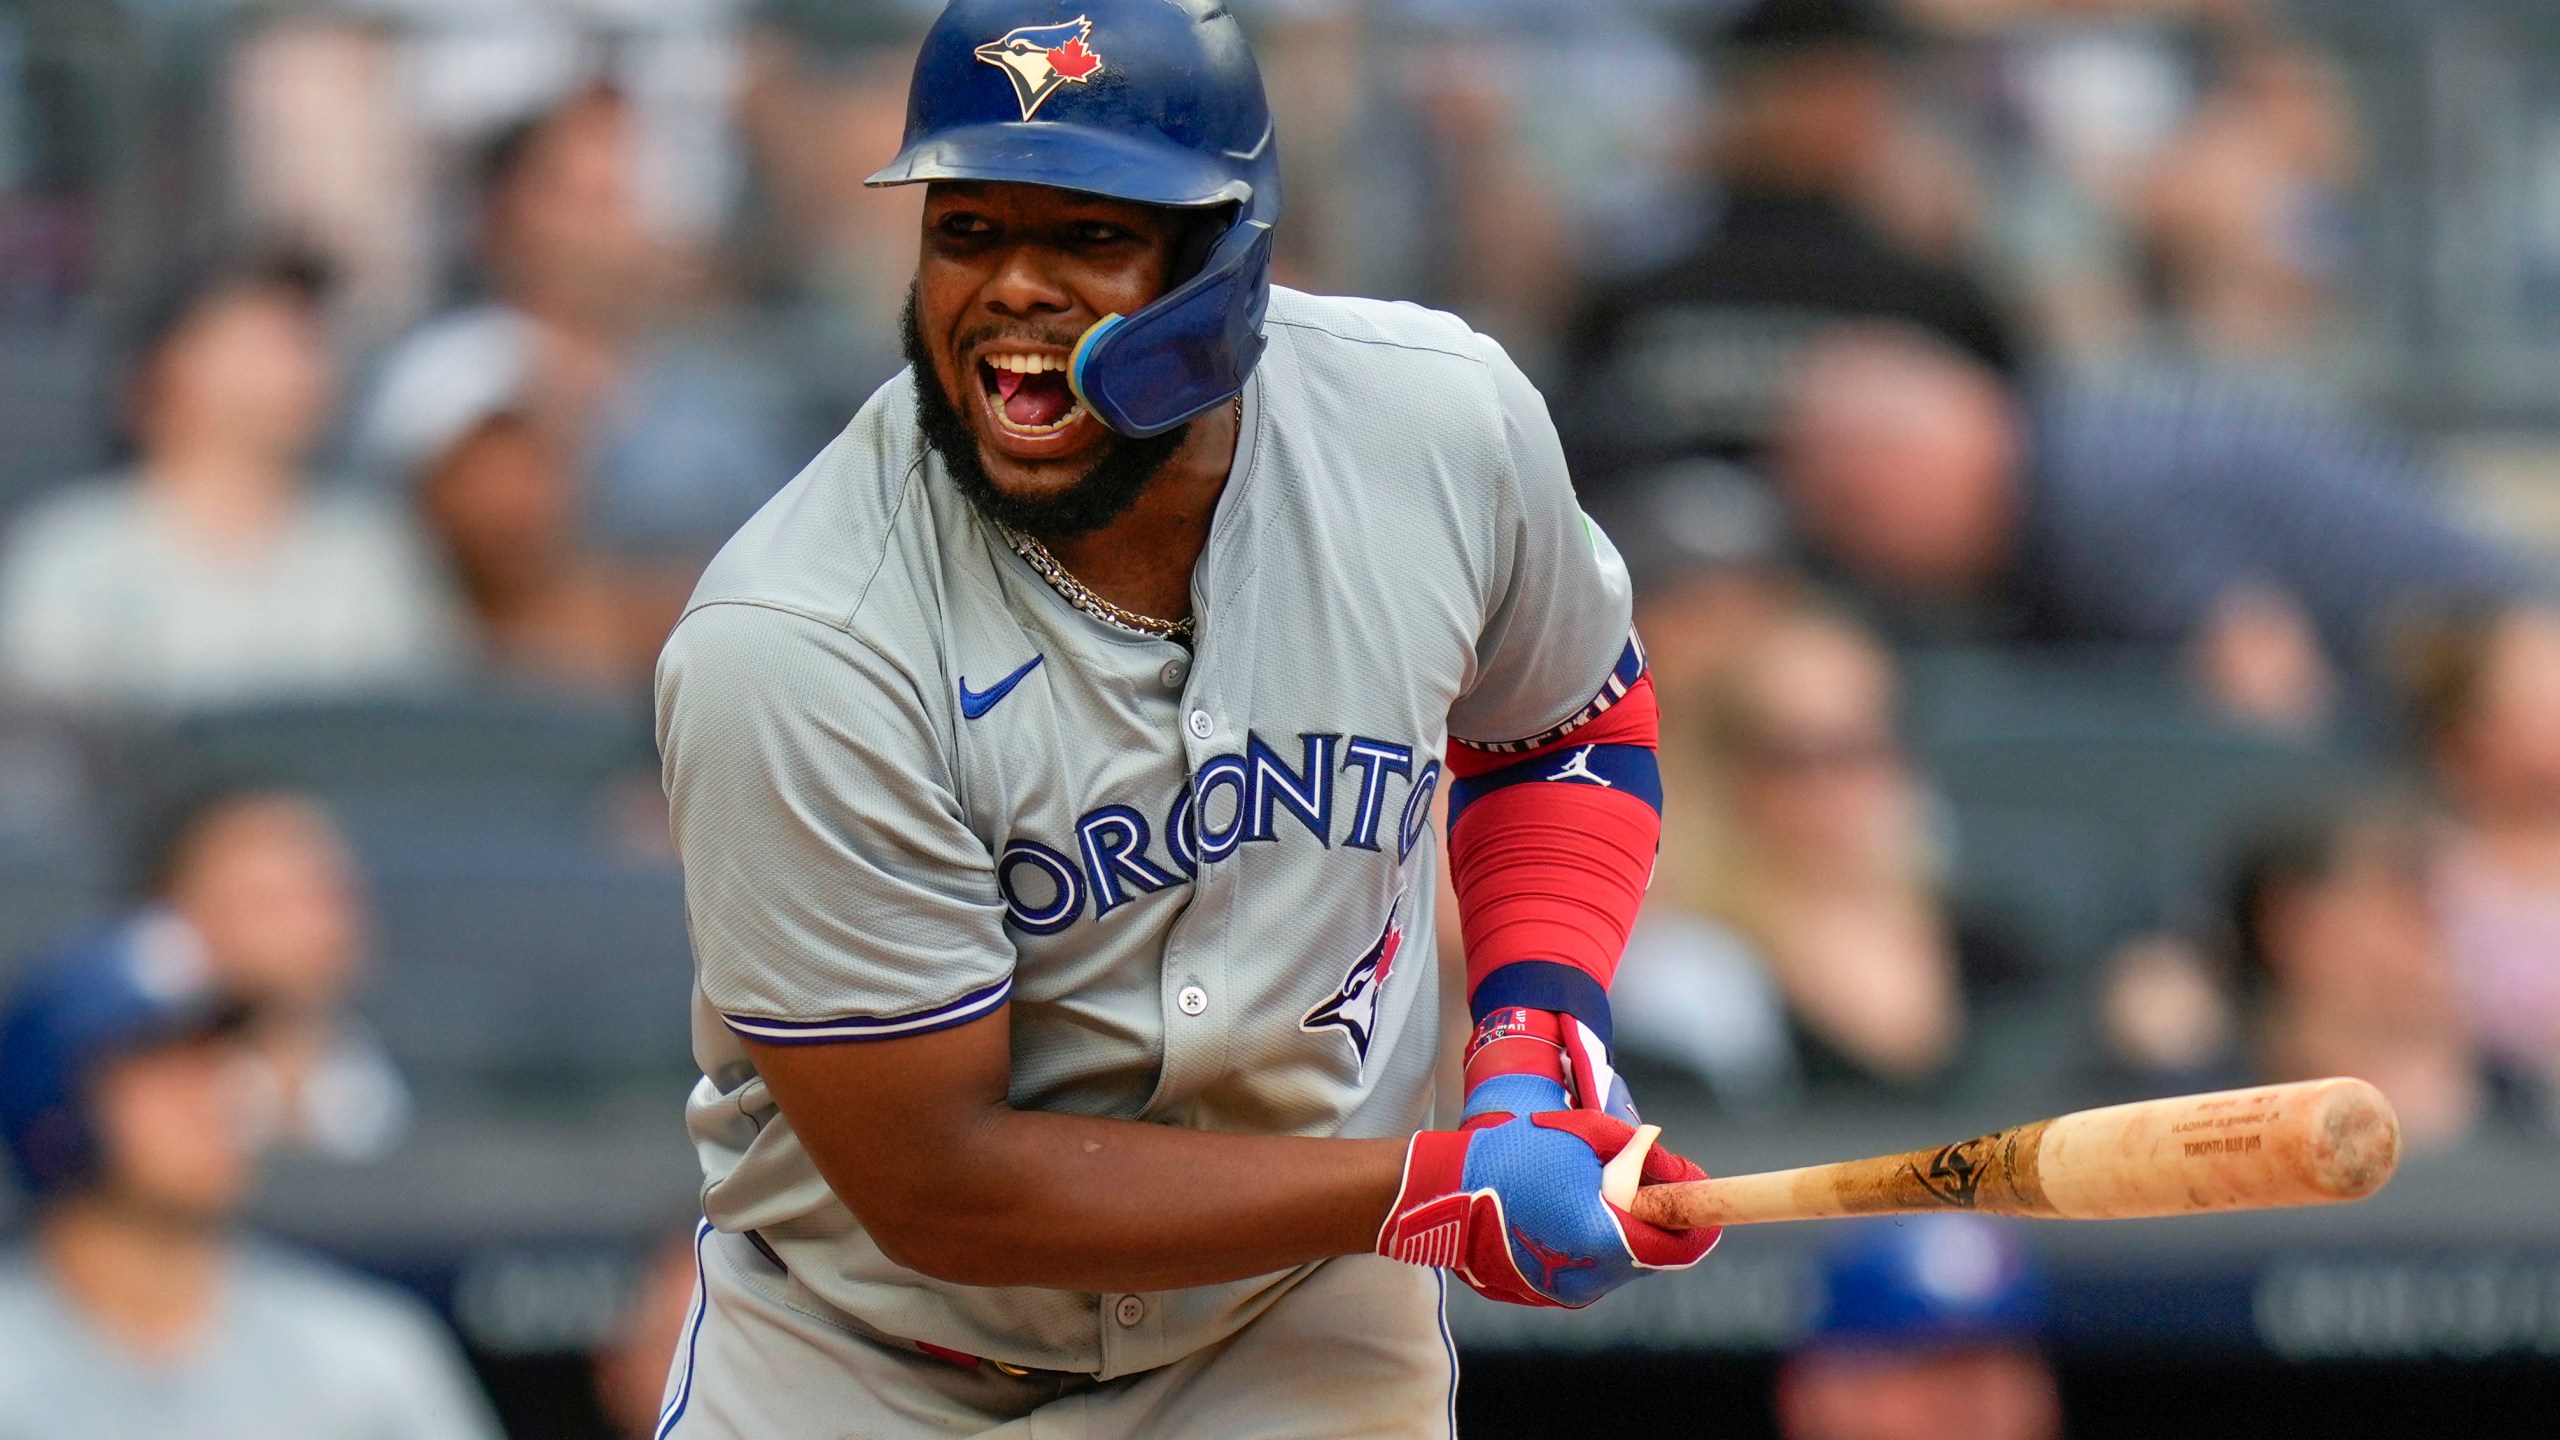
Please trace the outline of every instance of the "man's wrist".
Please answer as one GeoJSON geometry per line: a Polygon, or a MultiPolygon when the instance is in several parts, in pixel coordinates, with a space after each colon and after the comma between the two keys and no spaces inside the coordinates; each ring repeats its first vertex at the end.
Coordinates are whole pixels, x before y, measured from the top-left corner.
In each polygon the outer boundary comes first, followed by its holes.
{"type": "Polygon", "coordinates": [[[1470,1014],[1480,1023],[1503,1009],[1522,1008],[1573,1017],[1597,1034],[1605,1045],[1613,1036],[1611,1005],[1606,982],[1584,967],[1555,960],[1528,959],[1501,965],[1477,976],[1471,971],[1470,1014]]]}
{"type": "Polygon", "coordinates": [[[1468,1046],[1463,1072],[1468,1114],[1479,1110],[1478,1095],[1486,1084],[1502,1076],[1525,1075],[1559,1084],[1570,1107],[1608,1112],[1632,1124],[1638,1118],[1624,1082],[1616,1073],[1605,1040],[1577,1015],[1511,1005],[1485,1013],[1468,1046]]]}
{"type": "Polygon", "coordinates": [[[1487,1079],[1502,1074],[1528,1074],[1570,1085],[1570,1069],[1564,1046],[1564,1019],[1553,1012],[1511,1005],[1494,1011],[1481,1018],[1469,1043],[1464,1062],[1464,1088],[1471,1094],[1487,1079]]]}

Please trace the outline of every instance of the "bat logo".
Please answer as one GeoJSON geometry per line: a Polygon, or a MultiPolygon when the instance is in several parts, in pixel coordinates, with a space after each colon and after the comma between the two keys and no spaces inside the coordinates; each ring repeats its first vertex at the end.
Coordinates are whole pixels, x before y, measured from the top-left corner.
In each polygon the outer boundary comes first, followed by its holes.
{"type": "Polygon", "coordinates": [[[1925,1192],[1950,1208],[1971,1209],[1976,1207],[1981,1186],[1992,1168],[1978,1149],[1983,1141],[1973,1140],[1944,1147],[1931,1156],[1925,1170],[1914,1165],[1910,1173],[1925,1192]]]}
{"type": "Polygon", "coordinates": [[[1004,71],[1013,84],[1026,123],[1063,85],[1084,83],[1103,71],[1102,58],[1089,47],[1092,21],[1082,17],[1054,25],[1021,27],[973,51],[976,58],[1004,71]]]}

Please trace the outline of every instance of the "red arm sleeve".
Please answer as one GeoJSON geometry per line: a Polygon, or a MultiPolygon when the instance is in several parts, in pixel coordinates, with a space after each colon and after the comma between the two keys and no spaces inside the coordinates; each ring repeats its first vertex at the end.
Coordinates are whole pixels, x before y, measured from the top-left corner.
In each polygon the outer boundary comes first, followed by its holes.
{"type": "Polygon", "coordinates": [[[1576,1015],[1606,1040],[1610,1032],[1606,994],[1652,873],[1660,839],[1659,708],[1649,677],[1640,677],[1614,704],[1561,738],[1524,752],[1499,753],[1458,743],[1451,746],[1450,856],[1466,948],[1471,1009],[1477,1019],[1509,1005],[1576,1015]]]}

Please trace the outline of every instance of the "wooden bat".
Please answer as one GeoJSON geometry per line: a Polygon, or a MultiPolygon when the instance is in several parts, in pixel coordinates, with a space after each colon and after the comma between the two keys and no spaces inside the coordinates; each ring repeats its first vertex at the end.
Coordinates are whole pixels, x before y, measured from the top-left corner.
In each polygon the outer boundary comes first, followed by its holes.
{"type": "Polygon", "coordinates": [[[1782,1171],[1637,1188],[1643,1156],[1657,1131],[1647,1125],[1604,1173],[1603,1194],[1641,1219],[1670,1228],[1954,1210],[2059,1219],[2119,1219],[2334,1203],[2365,1198],[2386,1184],[2401,1157],[2398,1121],[2386,1098],[2364,1080],[2329,1079],[2161,1099],[2072,1113],[1932,1150],[1782,1171]]]}

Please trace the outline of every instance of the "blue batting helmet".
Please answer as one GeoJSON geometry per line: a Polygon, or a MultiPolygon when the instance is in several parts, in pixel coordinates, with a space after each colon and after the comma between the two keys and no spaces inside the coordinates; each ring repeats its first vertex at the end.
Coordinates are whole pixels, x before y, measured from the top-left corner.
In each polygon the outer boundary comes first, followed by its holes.
{"type": "Polygon", "coordinates": [[[247,1011],[212,985],[197,936],[182,920],[156,909],[77,934],[43,954],[0,1014],[0,1140],[25,1183],[42,1197],[90,1184],[99,1162],[98,1143],[89,1118],[88,1089],[99,1067],[115,1059],[158,1046],[222,1034],[244,1023],[247,1011]]]}
{"type": "Polygon", "coordinates": [[[1141,438],[1162,433],[1238,395],[1264,350],[1273,228],[1281,209],[1274,128],[1258,69],[1229,7],[1210,0],[954,0],[928,33],[915,67],[903,150],[867,183],[881,186],[940,181],[1010,182],[1066,189],[1156,206],[1206,210],[1234,206],[1235,218],[1198,273],[1134,315],[1105,317],[1081,339],[1070,362],[1069,381],[1084,406],[1115,431],[1141,438]]]}
{"type": "Polygon", "coordinates": [[[2030,1343],[2038,1336],[2045,1314],[2046,1288],[2042,1270],[2011,1228],[1979,1215],[1941,1214],[1856,1225],[1825,1258],[1823,1303],[1808,1338],[1814,1344],[1902,1349],[1923,1349],[1972,1344],[2030,1343]]]}

